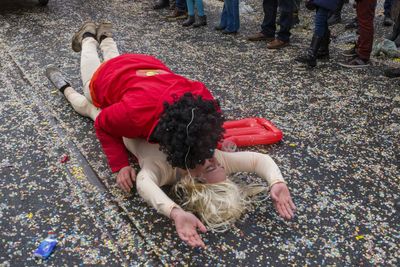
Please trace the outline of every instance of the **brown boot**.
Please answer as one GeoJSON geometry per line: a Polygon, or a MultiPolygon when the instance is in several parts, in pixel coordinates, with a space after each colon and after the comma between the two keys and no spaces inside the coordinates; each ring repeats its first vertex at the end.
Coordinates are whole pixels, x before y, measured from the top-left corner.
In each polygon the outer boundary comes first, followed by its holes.
{"type": "Polygon", "coordinates": [[[274,40],[274,37],[270,37],[261,32],[259,32],[257,33],[247,37],[247,40],[250,41],[265,41],[269,42],[274,40]]]}
{"type": "Polygon", "coordinates": [[[289,42],[286,42],[278,39],[274,39],[274,40],[268,43],[267,46],[268,49],[280,49],[285,47],[289,45],[289,42]]]}
{"type": "Polygon", "coordinates": [[[83,36],[85,33],[89,33],[93,35],[94,37],[96,36],[97,26],[94,22],[90,21],[86,22],[85,22],[77,32],[73,35],[71,43],[72,43],[72,47],[73,51],[78,52],[80,52],[82,49],[82,44],[83,36]]]}
{"type": "Polygon", "coordinates": [[[187,12],[185,11],[180,11],[177,9],[175,9],[171,15],[166,16],[166,20],[171,22],[174,21],[185,19],[188,17],[187,12]]]}

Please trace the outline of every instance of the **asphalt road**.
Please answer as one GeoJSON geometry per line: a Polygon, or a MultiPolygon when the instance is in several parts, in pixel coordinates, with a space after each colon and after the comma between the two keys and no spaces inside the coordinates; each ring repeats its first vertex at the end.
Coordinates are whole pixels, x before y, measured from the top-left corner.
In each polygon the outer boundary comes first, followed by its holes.
{"type": "MultiPolygon", "coordinates": [[[[344,31],[343,24],[334,27],[331,60],[324,62],[311,72],[294,64],[294,57],[308,45],[311,13],[302,10],[302,26],[293,31],[292,45],[280,51],[267,51],[265,42],[248,43],[245,36],[258,30],[262,15],[260,3],[253,1],[246,2],[257,11],[241,15],[242,30],[235,36],[224,36],[212,30],[217,23],[222,2],[206,1],[209,26],[198,29],[185,29],[175,22],[171,23],[164,20],[169,11],[153,11],[149,1],[104,0],[50,0],[48,7],[38,7],[35,1],[0,1],[0,266],[82,266],[86,265],[129,266],[143,265],[240,266],[399,266],[399,230],[399,171],[400,93],[398,81],[382,77],[383,68],[394,63],[388,59],[373,59],[374,65],[364,70],[350,70],[339,67],[336,62],[343,60],[339,53],[349,46],[341,41],[352,34],[344,31]],[[108,20],[114,24],[116,40],[122,53],[130,52],[151,54],[161,59],[175,72],[204,82],[219,99],[227,118],[264,117],[273,121],[284,133],[284,140],[277,145],[253,147],[252,150],[270,154],[278,164],[289,186],[298,209],[296,218],[288,223],[277,216],[269,199],[256,205],[230,230],[224,233],[209,233],[202,235],[208,247],[203,250],[192,250],[180,241],[171,222],[141,200],[136,191],[128,195],[119,190],[109,169],[90,120],[77,115],[45,77],[44,70],[50,64],[60,67],[77,90],[81,90],[78,55],[70,49],[70,37],[88,19],[98,21],[108,20]],[[43,261],[33,258],[33,252],[50,230],[56,233],[59,244],[49,259],[43,261]],[[66,154],[69,161],[62,162],[66,154]]],[[[239,174],[232,179],[249,183],[262,181],[253,175],[239,174]]],[[[377,36],[381,37],[389,31],[381,26],[382,17],[377,16],[377,36]]],[[[351,8],[346,6],[345,19],[353,17],[351,8]]],[[[381,13],[381,0],[377,15],[381,13]]]]}

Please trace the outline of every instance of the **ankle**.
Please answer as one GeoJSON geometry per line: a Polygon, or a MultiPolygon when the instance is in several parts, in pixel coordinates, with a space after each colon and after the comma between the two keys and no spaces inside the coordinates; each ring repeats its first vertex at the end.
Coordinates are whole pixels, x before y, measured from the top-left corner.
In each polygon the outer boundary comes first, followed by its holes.
{"type": "Polygon", "coordinates": [[[96,39],[96,38],[95,34],[89,32],[85,32],[82,36],[82,40],[89,37],[96,39]]]}

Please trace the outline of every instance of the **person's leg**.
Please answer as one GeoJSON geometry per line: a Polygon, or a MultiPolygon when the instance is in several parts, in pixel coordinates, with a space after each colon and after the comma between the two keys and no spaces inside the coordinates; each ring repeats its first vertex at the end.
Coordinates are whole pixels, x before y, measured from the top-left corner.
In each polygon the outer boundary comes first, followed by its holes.
{"type": "Polygon", "coordinates": [[[384,3],[384,13],[385,17],[391,17],[391,10],[392,4],[392,0],[385,0],[384,3]]]}
{"type": "Polygon", "coordinates": [[[203,4],[203,0],[195,0],[198,14],[198,21],[192,26],[195,27],[199,27],[207,25],[207,18],[205,14],[203,4]]]}
{"type": "Polygon", "coordinates": [[[377,0],[364,0],[357,2],[356,10],[357,14],[359,27],[358,29],[359,33],[359,37],[357,43],[357,53],[359,57],[365,61],[369,60],[372,49],[374,32],[374,23],[375,11],[377,0]]]}
{"type": "Polygon", "coordinates": [[[47,68],[45,73],[47,77],[51,82],[60,92],[64,94],[64,95],[71,104],[75,111],[76,111],[83,116],[91,118],[93,121],[96,118],[100,111],[100,110],[90,103],[89,99],[75,91],[66,80],[64,76],[58,68],[52,66],[47,68]]]}
{"type": "Polygon", "coordinates": [[[261,31],[265,36],[270,37],[275,37],[276,27],[276,20],[278,4],[278,0],[263,0],[263,4],[264,18],[261,27],[261,31]]]}
{"type": "Polygon", "coordinates": [[[187,27],[188,27],[194,24],[195,22],[194,5],[194,1],[196,0],[186,0],[188,11],[188,17],[182,24],[182,26],[187,27]]]}
{"type": "Polygon", "coordinates": [[[187,5],[185,0],[176,0],[175,2],[175,6],[177,10],[178,11],[182,13],[185,13],[187,10],[187,5]]]}
{"type": "Polygon", "coordinates": [[[186,0],[187,7],[188,11],[188,15],[190,16],[194,16],[195,15],[194,12],[194,0],[186,0]]]}
{"type": "Polygon", "coordinates": [[[227,23],[226,27],[223,31],[224,34],[235,34],[238,30],[240,26],[239,9],[239,0],[225,0],[226,4],[227,18],[227,23]]]}
{"type": "Polygon", "coordinates": [[[113,36],[112,31],[112,24],[108,22],[102,22],[98,27],[96,37],[100,45],[99,45],[103,56],[103,60],[106,61],[112,58],[116,57],[120,55],[116,44],[112,37],[113,36]]]}
{"type": "Polygon", "coordinates": [[[298,58],[297,57],[297,61],[308,64],[308,66],[313,67],[317,66],[317,54],[320,47],[323,41],[326,36],[328,29],[327,21],[329,14],[329,10],[324,8],[318,7],[316,10],[314,21],[315,25],[314,30],[314,34],[310,46],[307,51],[305,55],[298,58]]]}
{"type": "Polygon", "coordinates": [[[205,16],[203,2],[203,0],[195,0],[197,11],[198,16],[201,17],[205,16]]]}
{"type": "Polygon", "coordinates": [[[224,1],[223,9],[221,14],[220,23],[219,25],[214,28],[217,30],[224,30],[226,28],[227,24],[227,20],[228,14],[227,12],[226,1],[224,1]]]}
{"type": "Polygon", "coordinates": [[[336,9],[330,16],[328,20],[328,24],[331,25],[333,25],[341,22],[342,18],[341,17],[342,10],[345,2],[345,0],[339,0],[338,5],[336,9]]]}
{"type": "Polygon", "coordinates": [[[290,30],[293,24],[293,14],[294,4],[293,0],[280,0],[279,3],[280,12],[280,16],[279,21],[280,29],[277,35],[277,39],[278,39],[285,42],[289,42],[290,38],[290,30]]]}
{"type": "Polygon", "coordinates": [[[231,12],[230,12],[232,16],[232,23],[231,21],[232,28],[228,30],[230,31],[228,32],[236,32],[239,30],[240,26],[240,22],[239,5],[239,0],[231,0],[232,4],[231,5],[231,12]]]}
{"type": "Polygon", "coordinates": [[[293,13],[293,25],[291,26],[294,26],[300,23],[299,17],[299,13],[300,9],[301,0],[295,0],[294,5],[295,3],[293,13]]]}
{"type": "Polygon", "coordinates": [[[104,62],[115,57],[119,56],[120,54],[117,47],[116,42],[112,39],[114,38],[106,38],[102,40],[99,46],[103,56],[104,62]]]}
{"type": "Polygon", "coordinates": [[[83,116],[91,118],[94,121],[100,112],[100,109],[96,108],[85,96],[81,94],[76,91],[71,87],[67,87],[64,91],[64,95],[76,112],[83,116]]]}
{"type": "Polygon", "coordinates": [[[83,88],[85,97],[91,101],[91,96],[89,91],[89,87],[90,81],[93,75],[101,63],[97,51],[98,44],[97,40],[91,37],[87,37],[82,40],[81,64],[81,75],[83,84],[83,88]]]}
{"type": "Polygon", "coordinates": [[[377,0],[364,0],[357,2],[356,7],[358,22],[358,29],[359,35],[356,46],[356,56],[349,61],[342,63],[338,63],[342,66],[352,68],[360,68],[368,66],[373,43],[374,27],[374,23],[375,11],[377,0]]]}
{"type": "Polygon", "coordinates": [[[393,21],[391,17],[391,12],[393,0],[385,0],[384,5],[384,18],[383,25],[385,26],[389,26],[393,25],[393,21]]]}

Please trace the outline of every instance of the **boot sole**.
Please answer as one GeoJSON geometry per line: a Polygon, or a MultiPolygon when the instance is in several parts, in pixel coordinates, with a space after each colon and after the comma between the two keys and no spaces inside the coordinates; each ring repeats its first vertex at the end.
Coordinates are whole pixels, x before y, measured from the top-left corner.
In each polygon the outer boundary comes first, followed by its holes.
{"type": "MultiPolygon", "coordinates": [[[[73,35],[71,43],[72,43],[72,50],[75,52],[80,52],[82,49],[82,44],[81,46],[82,38],[83,34],[86,32],[90,32],[91,31],[87,31],[87,27],[89,27],[93,26],[95,30],[96,28],[97,27],[95,23],[91,21],[87,22],[85,22],[77,32],[73,35]]],[[[92,34],[96,35],[96,31],[92,34]]]]}

